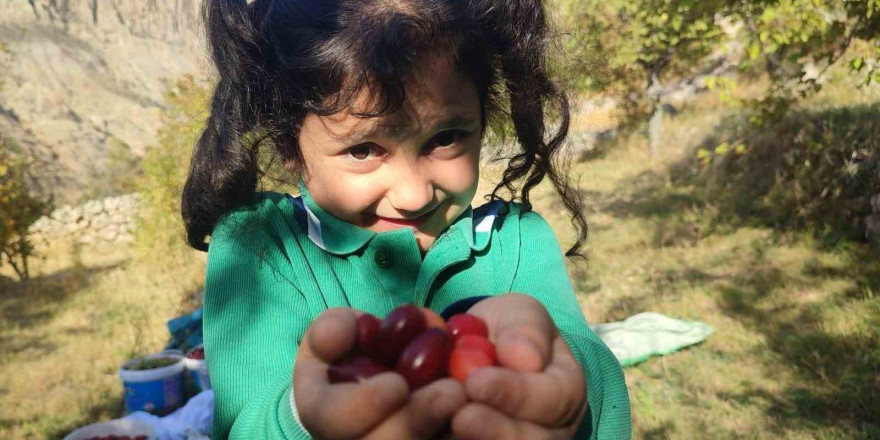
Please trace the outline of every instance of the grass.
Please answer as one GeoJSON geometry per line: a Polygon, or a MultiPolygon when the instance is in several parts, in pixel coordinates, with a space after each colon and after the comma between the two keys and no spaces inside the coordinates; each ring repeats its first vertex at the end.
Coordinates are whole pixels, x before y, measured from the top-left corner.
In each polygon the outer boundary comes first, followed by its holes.
{"type": "MultiPolygon", "coordinates": [[[[856,244],[841,243],[831,248],[804,231],[779,232],[769,228],[718,222],[713,201],[702,199],[694,183],[675,178],[675,170],[693,146],[713,133],[715,103],[709,100],[674,119],[666,133],[662,158],[648,159],[646,141],[640,134],[624,140],[598,160],[575,166],[590,219],[589,265],[571,273],[587,318],[595,323],[619,320],[643,311],[656,311],[676,318],[704,321],[717,329],[704,343],[668,356],[654,358],[626,370],[636,439],[877,439],[880,435],[880,259],[876,252],[856,244]]],[[[0,312],[4,317],[0,333],[0,439],[60,438],[82,424],[121,416],[121,387],[116,373],[120,364],[131,357],[161,349],[167,340],[166,321],[194,307],[193,296],[202,283],[204,260],[197,253],[187,262],[162,271],[123,248],[87,248],[79,252],[62,242],[43,249],[48,259],[34,262],[35,278],[25,285],[0,277],[0,312]]],[[[545,185],[535,190],[535,208],[552,224],[564,245],[570,242],[573,233],[561,205],[545,185]]],[[[487,189],[499,170],[488,167],[482,188],[487,189]]]]}
{"type": "Polygon", "coordinates": [[[180,267],[174,272],[158,273],[154,267],[133,261],[130,249],[111,247],[84,249],[79,253],[67,243],[56,243],[42,250],[47,258],[34,264],[37,270],[27,283],[14,283],[8,278],[0,278],[0,312],[4,316],[0,334],[0,439],[58,439],[84,424],[120,417],[123,412],[122,388],[117,373],[122,362],[137,356],[161,350],[167,342],[166,321],[193,306],[190,301],[203,276],[204,260],[194,256],[191,266],[180,267]]]}

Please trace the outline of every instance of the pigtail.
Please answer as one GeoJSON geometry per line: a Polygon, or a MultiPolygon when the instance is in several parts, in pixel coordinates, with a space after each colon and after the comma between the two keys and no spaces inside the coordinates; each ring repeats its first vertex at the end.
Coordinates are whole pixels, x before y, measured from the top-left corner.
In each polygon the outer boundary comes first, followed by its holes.
{"type": "Polygon", "coordinates": [[[256,146],[249,148],[243,140],[244,134],[251,130],[256,123],[247,80],[250,63],[259,47],[248,8],[244,0],[207,0],[204,4],[203,14],[210,46],[219,77],[211,104],[211,111],[204,130],[195,147],[182,197],[182,212],[188,243],[198,250],[207,251],[206,239],[223,214],[252,200],[256,190],[259,173],[256,146]]]}
{"type": "Polygon", "coordinates": [[[541,0],[513,0],[502,2],[491,0],[473,2],[483,13],[474,14],[479,17],[481,26],[494,47],[507,95],[510,115],[517,140],[523,150],[509,159],[501,181],[494,189],[491,198],[499,198],[497,193],[503,189],[517,195],[515,183],[525,178],[519,193],[519,199],[526,210],[531,210],[530,191],[547,177],[551,182],[571,216],[577,230],[577,239],[565,255],[584,258],[579,251],[587,239],[588,228],[583,211],[580,193],[569,184],[568,164],[557,157],[568,133],[570,121],[570,111],[568,97],[549,77],[547,64],[548,26],[541,0]]]}

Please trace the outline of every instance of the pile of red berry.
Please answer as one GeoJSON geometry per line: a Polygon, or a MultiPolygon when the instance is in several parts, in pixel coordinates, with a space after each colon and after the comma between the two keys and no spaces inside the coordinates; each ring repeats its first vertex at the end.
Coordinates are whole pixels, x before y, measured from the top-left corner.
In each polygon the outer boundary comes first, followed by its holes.
{"type": "Polygon", "coordinates": [[[200,347],[190,352],[187,356],[187,358],[197,360],[204,360],[205,356],[204,355],[204,349],[200,347]]]}
{"type": "Polygon", "coordinates": [[[433,381],[448,375],[463,383],[474,369],[497,364],[495,347],[488,339],[488,329],[485,323],[476,316],[468,314],[453,315],[447,323],[438,315],[428,309],[406,304],[395,309],[382,321],[369,314],[362,315],[356,320],[357,337],[355,346],[349,356],[332,364],[327,372],[331,383],[346,382],[359,382],[382,372],[395,371],[405,378],[411,389],[417,389],[433,381]]]}
{"type": "Polygon", "coordinates": [[[100,436],[92,437],[86,440],[147,440],[148,436],[144,435],[140,435],[135,437],[131,437],[126,435],[117,436],[119,435],[107,435],[105,436],[100,436]]]}

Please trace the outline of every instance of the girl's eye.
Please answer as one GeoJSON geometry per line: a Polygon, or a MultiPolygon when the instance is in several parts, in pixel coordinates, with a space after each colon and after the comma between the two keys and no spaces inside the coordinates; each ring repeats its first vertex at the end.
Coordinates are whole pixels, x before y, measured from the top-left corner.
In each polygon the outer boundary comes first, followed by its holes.
{"type": "Polygon", "coordinates": [[[355,146],[347,150],[348,156],[356,161],[364,161],[370,159],[371,153],[376,153],[379,147],[375,144],[371,143],[367,143],[355,146]]]}
{"type": "Polygon", "coordinates": [[[460,141],[465,137],[466,137],[467,133],[461,130],[448,130],[438,134],[433,138],[433,142],[435,147],[442,148],[449,147],[460,141]]]}

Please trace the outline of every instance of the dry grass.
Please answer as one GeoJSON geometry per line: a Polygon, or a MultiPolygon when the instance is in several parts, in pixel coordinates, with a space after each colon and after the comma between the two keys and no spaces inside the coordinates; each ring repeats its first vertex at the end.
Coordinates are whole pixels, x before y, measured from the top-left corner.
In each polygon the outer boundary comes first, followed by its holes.
{"type": "MultiPolygon", "coordinates": [[[[590,217],[589,265],[586,275],[575,279],[585,313],[591,322],[616,321],[643,311],[655,311],[677,318],[707,322],[718,330],[705,343],[669,356],[652,359],[626,371],[632,401],[635,437],[646,439],[716,438],[721,439],[855,439],[880,438],[880,375],[880,255],[857,245],[828,249],[802,233],[781,234],[772,230],[714,224],[712,201],[699,200],[693,187],[673,185],[670,173],[676,163],[713,129],[712,98],[673,121],[666,134],[664,156],[652,162],[647,155],[647,141],[637,134],[600,160],[576,166],[590,217]]],[[[536,209],[551,221],[565,244],[572,231],[546,186],[536,209]]]]}
{"type": "Polygon", "coordinates": [[[197,289],[203,276],[204,260],[195,254],[190,267],[181,267],[173,273],[159,273],[152,267],[133,262],[128,248],[108,247],[82,249],[81,257],[75,256],[73,247],[66,243],[57,243],[41,250],[48,258],[35,264],[36,272],[27,284],[14,284],[4,278],[0,284],[0,309],[3,315],[3,326],[0,330],[0,378],[0,407],[3,415],[0,424],[0,439],[31,439],[60,438],[79,426],[99,420],[119,417],[122,412],[122,388],[116,372],[123,362],[136,356],[161,350],[167,342],[166,321],[192,307],[187,301],[197,289]]]}

